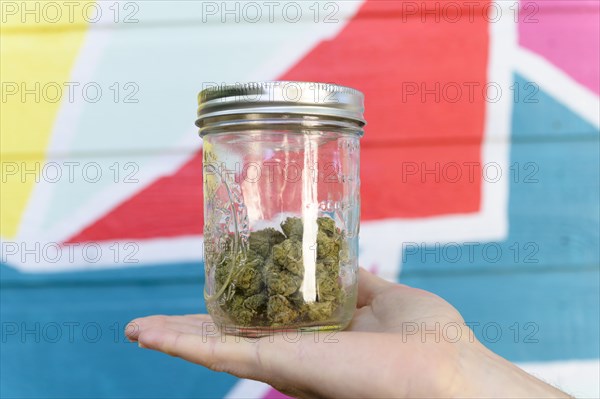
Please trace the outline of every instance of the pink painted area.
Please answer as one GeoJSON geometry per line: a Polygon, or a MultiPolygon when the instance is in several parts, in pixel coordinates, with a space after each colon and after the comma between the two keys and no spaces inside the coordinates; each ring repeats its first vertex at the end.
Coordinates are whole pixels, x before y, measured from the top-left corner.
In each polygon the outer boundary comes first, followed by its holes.
{"type": "Polygon", "coordinates": [[[577,81],[600,95],[600,2],[596,0],[590,1],[541,1],[521,0],[521,11],[519,15],[519,41],[521,45],[539,54],[563,70],[577,81]]]}
{"type": "Polygon", "coordinates": [[[271,388],[266,394],[263,398],[264,399],[294,399],[290,397],[286,395],[285,395],[273,388],[271,388]]]}

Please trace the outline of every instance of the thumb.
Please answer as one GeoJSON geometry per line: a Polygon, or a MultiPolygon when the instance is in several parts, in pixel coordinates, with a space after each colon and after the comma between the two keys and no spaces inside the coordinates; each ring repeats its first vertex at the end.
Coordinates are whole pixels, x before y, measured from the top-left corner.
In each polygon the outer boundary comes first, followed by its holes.
{"type": "Polygon", "coordinates": [[[390,287],[393,284],[369,272],[365,269],[361,267],[359,270],[358,289],[358,293],[357,306],[358,308],[370,305],[374,297],[386,288],[390,287]]]}

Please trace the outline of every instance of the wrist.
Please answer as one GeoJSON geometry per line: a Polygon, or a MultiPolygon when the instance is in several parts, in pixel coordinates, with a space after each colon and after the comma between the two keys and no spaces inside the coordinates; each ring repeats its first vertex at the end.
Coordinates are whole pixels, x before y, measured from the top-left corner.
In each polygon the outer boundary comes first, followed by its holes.
{"type": "Polygon", "coordinates": [[[567,394],[529,374],[512,363],[491,351],[478,341],[465,343],[461,349],[459,364],[460,382],[460,389],[452,393],[456,397],[494,397],[517,398],[571,398],[567,394]]]}

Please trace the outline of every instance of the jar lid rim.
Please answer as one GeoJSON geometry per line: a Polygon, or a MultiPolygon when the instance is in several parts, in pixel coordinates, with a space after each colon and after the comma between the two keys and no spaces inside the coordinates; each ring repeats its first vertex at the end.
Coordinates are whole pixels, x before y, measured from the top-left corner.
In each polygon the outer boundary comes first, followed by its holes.
{"type": "Polygon", "coordinates": [[[310,115],[347,119],[356,123],[361,127],[366,124],[364,117],[364,94],[358,90],[350,87],[327,83],[315,82],[287,81],[266,81],[218,85],[206,88],[198,94],[198,105],[196,125],[202,127],[206,119],[223,116],[251,114],[287,114],[310,115]]]}

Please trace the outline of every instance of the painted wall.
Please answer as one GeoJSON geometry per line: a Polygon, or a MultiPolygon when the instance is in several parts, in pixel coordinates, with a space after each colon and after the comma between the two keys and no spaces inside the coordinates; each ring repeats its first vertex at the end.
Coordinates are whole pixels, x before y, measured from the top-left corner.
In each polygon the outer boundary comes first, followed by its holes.
{"type": "Polygon", "coordinates": [[[0,396],[4,398],[161,397],[281,397],[264,384],[240,380],[140,349],[125,341],[122,330],[130,318],[155,313],[174,314],[203,312],[201,144],[194,126],[196,93],[206,85],[275,79],[327,81],[356,87],[366,94],[367,129],[362,144],[362,191],[361,264],[385,277],[433,291],[455,304],[487,347],[578,396],[599,397],[600,347],[599,203],[600,13],[598,1],[401,2],[368,0],[276,3],[160,1],[46,2],[1,2],[1,154],[2,158],[0,299],[1,307],[0,396]]]}

